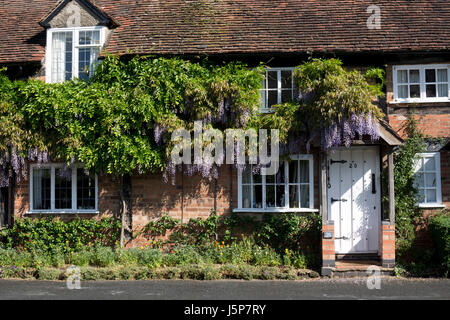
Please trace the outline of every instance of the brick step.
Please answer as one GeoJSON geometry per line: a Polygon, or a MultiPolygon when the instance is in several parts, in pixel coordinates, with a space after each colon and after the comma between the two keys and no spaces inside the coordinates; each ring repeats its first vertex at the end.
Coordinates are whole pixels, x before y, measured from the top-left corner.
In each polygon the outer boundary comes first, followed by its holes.
{"type": "Polygon", "coordinates": [[[335,254],[336,260],[340,260],[345,261],[352,260],[379,260],[379,255],[376,253],[363,253],[359,254],[335,254]]]}
{"type": "Polygon", "coordinates": [[[366,270],[371,266],[376,266],[381,267],[381,263],[378,259],[376,260],[346,260],[348,261],[342,260],[337,260],[335,263],[335,269],[343,271],[348,270],[361,270],[365,271],[366,270]]]}

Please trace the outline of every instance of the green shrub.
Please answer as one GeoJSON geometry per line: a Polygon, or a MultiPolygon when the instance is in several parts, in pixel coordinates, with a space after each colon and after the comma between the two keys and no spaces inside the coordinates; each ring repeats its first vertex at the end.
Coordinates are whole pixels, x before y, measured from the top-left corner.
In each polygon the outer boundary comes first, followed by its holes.
{"type": "Polygon", "coordinates": [[[145,266],[151,268],[156,268],[162,265],[163,261],[163,255],[160,250],[156,249],[150,249],[146,248],[148,249],[130,249],[130,252],[134,255],[135,255],[137,259],[137,263],[142,266],[145,266]]]}
{"type": "Polygon", "coordinates": [[[31,251],[35,250],[42,251],[51,251],[57,249],[61,249],[66,253],[72,251],[78,251],[90,245],[105,246],[115,246],[119,238],[120,222],[113,218],[102,218],[101,220],[76,218],[76,219],[66,222],[50,217],[46,218],[31,218],[17,219],[14,225],[11,229],[7,229],[7,238],[14,239],[9,242],[16,247],[24,250],[31,251]]]}
{"type": "Polygon", "coordinates": [[[257,266],[277,266],[281,265],[281,260],[279,254],[276,253],[274,249],[267,247],[263,247],[255,246],[253,251],[253,255],[252,264],[253,264],[257,266]]]}
{"type": "Polygon", "coordinates": [[[163,255],[162,263],[166,266],[178,266],[182,265],[201,264],[203,261],[202,257],[195,246],[178,246],[171,250],[171,252],[163,255]]]}
{"type": "Polygon", "coordinates": [[[429,228],[436,250],[437,256],[441,265],[444,269],[444,274],[448,277],[450,269],[450,210],[437,215],[430,220],[429,228]]]}
{"type": "Polygon", "coordinates": [[[41,268],[43,269],[38,269],[36,273],[36,278],[40,280],[60,280],[63,272],[59,269],[53,268],[41,268]]]}
{"type": "Polygon", "coordinates": [[[98,247],[93,250],[91,257],[90,255],[90,265],[100,267],[107,267],[113,265],[115,262],[115,253],[112,248],[106,247],[98,247]]]}
{"type": "Polygon", "coordinates": [[[88,266],[91,260],[92,255],[92,251],[84,249],[85,250],[79,250],[81,251],[71,253],[69,257],[69,264],[75,265],[81,267],[88,266]]]}

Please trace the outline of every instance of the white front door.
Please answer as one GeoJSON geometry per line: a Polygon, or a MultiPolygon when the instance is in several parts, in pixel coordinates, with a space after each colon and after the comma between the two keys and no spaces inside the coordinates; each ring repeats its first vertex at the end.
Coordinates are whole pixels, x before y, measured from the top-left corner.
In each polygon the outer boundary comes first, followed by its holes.
{"type": "Polygon", "coordinates": [[[329,153],[328,158],[329,175],[328,180],[328,208],[335,225],[335,247],[336,253],[374,253],[379,251],[379,229],[381,218],[381,205],[379,153],[378,147],[352,147],[348,149],[340,149],[329,153]]]}

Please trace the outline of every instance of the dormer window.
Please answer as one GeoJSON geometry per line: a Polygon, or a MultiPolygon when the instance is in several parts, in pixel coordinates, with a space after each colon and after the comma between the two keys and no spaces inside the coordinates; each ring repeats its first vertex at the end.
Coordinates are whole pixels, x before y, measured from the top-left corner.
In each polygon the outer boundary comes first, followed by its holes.
{"type": "Polygon", "coordinates": [[[77,78],[85,80],[92,76],[95,67],[98,61],[98,57],[105,40],[105,33],[106,27],[99,26],[95,27],[61,28],[49,29],[47,32],[47,62],[46,66],[47,70],[47,82],[61,82],[77,78]]]}

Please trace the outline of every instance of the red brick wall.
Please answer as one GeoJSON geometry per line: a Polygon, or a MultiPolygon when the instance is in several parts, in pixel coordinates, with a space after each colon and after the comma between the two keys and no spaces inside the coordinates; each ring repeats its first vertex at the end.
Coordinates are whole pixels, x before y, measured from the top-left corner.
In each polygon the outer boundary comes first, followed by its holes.
{"type": "MultiPolygon", "coordinates": [[[[217,214],[222,215],[231,214],[232,210],[238,206],[238,190],[237,171],[233,166],[226,166],[220,168],[216,187],[214,180],[210,181],[201,177],[200,175],[188,176],[177,173],[174,186],[170,182],[164,183],[161,174],[151,174],[133,175],[131,182],[132,194],[131,198],[133,231],[137,231],[152,220],[167,214],[177,219],[182,219],[186,222],[193,218],[209,216],[216,200],[217,214]]],[[[98,197],[99,215],[86,214],[82,217],[94,217],[118,214],[120,209],[119,181],[110,175],[99,175],[98,182],[98,197]]],[[[26,217],[29,209],[29,182],[27,178],[16,185],[14,203],[15,217],[26,217]]],[[[318,208],[318,198],[319,194],[318,185],[318,156],[316,153],[314,164],[314,200],[315,208],[318,208]]],[[[69,219],[79,215],[68,214],[60,216],[64,219],[69,219]]],[[[257,212],[256,216],[263,216],[257,212]]]]}

